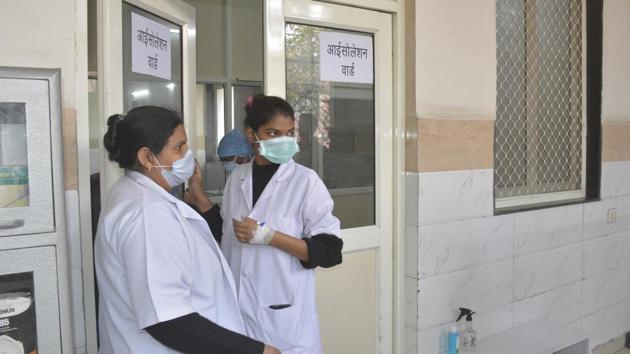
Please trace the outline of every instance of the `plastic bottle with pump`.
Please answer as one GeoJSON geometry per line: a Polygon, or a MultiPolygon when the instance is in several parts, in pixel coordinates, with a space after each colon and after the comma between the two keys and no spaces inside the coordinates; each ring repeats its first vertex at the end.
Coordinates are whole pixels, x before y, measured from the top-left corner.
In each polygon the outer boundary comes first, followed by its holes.
{"type": "Polygon", "coordinates": [[[477,336],[476,332],[473,328],[473,315],[476,313],[471,310],[466,308],[460,308],[460,315],[457,320],[459,322],[464,316],[466,317],[464,329],[460,332],[460,348],[462,352],[473,352],[476,350],[476,346],[477,336]]]}

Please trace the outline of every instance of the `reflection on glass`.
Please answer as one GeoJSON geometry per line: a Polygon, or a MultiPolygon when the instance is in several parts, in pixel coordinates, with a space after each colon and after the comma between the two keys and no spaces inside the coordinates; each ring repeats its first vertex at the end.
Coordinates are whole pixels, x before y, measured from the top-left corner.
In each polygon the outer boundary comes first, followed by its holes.
{"type": "MultiPolygon", "coordinates": [[[[123,3],[123,68],[124,112],[128,111],[133,108],[144,105],[155,105],[170,109],[182,115],[182,72],[181,27],[154,15],[128,4],[123,3]],[[131,29],[132,14],[141,16],[141,17],[158,23],[169,28],[168,32],[171,55],[170,80],[165,79],[157,76],[138,73],[132,70],[132,45],[137,38],[131,29]]],[[[158,61],[157,65],[162,64],[158,61]]]]}
{"type": "MultiPolygon", "coordinates": [[[[325,81],[320,81],[319,48],[319,33],[323,31],[345,32],[340,30],[297,24],[286,24],[286,61],[287,99],[295,109],[298,126],[301,152],[295,157],[295,161],[311,168],[319,174],[328,188],[335,202],[334,214],[340,219],[343,228],[349,228],[370,225],[375,223],[375,134],[374,85],[325,81]]],[[[352,33],[371,37],[371,34],[351,32],[352,33]]]]}
{"type": "Polygon", "coordinates": [[[232,100],[233,106],[232,123],[232,127],[242,129],[244,122],[246,113],[244,108],[247,102],[248,97],[253,97],[259,94],[262,94],[262,86],[259,84],[254,84],[250,85],[232,85],[232,100]]]}
{"type": "Polygon", "coordinates": [[[25,207],[29,205],[29,186],[27,145],[26,126],[26,112],[24,103],[0,102],[0,208],[25,207]]]}

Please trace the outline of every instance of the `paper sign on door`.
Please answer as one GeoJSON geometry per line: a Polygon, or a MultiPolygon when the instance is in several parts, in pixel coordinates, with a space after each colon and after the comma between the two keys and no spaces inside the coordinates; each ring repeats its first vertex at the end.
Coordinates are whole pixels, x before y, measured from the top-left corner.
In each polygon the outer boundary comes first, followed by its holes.
{"type": "Polygon", "coordinates": [[[330,81],[360,83],[373,83],[373,41],[372,36],[358,35],[336,32],[320,32],[319,36],[320,46],[320,80],[325,81],[330,81]]]}
{"type": "Polygon", "coordinates": [[[170,32],[168,27],[135,13],[131,13],[132,30],[131,32],[132,54],[132,71],[137,73],[149,75],[162,78],[167,80],[171,80],[171,49],[170,32]]]}

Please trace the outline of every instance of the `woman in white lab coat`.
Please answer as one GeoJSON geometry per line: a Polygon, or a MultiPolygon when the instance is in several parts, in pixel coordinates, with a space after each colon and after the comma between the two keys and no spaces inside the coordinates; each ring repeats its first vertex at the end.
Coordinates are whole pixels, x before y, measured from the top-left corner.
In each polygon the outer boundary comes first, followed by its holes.
{"type": "MultiPolygon", "coordinates": [[[[108,118],[108,129],[103,141],[111,159],[126,171],[110,190],[101,212],[95,247],[95,262],[100,298],[99,308],[100,354],[216,353],[279,353],[275,348],[265,346],[262,342],[244,336],[244,325],[238,307],[236,290],[230,270],[208,226],[208,220],[169,193],[172,188],[185,182],[194,174],[195,162],[181,120],[175,113],[162,108],[145,106],[132,109],[126,116],[116,115],[108,118]]],[[[188,182],[192,192],[200,195],[201,185],[197,177],[188,182]]],[[[207,202],[203,211],[205,216],[212,205],[207,202]]]]}
{"type": "Polygon", "coordinates": [[[341,263],[343,242],[340,238],[340,222],[333,214],[333,202],[324,183],[314,171],[294,162],[292,158],[299,150],[296,139],[293,108],[284,100],[278,97],[258,96],[246,106],[246,135],[254,146],[255,158],[251,163],[239,166],[232,172],[226,184],[221,214],[224,219],[222,249],[233,271],[239,296],[239,303],[248,335],[277,347],[284,353],[300,353],[317,354],[322,352],[315,300],[314,267],[330,267],[341,263]]]}

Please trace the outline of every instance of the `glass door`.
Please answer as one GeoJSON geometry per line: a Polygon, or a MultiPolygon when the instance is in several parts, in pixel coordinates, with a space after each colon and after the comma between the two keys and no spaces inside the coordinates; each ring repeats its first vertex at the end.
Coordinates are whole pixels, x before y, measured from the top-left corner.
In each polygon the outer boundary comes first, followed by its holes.
{"type": "MultiPolygon", "coordinates": [[[[102,127],[106,126],[106,118],[115,113],[124,113],[135,107],[145,105],[157,105],[173,110],[182,116],[186,130],[190,132],[195,130],[194,110],[195,90],[195,43],[196,33],[194,8],[180,0],[104,0],[101,5],[101,17],[103,21],[99,27],[99,40],[102,44],[99,48],[99,88],[102,117],[102,127]]],[[[123,172],[115,165],[103,157],[100,180],[102,196],[109,188],[123,172]]],[[[190,145],[194,147],[194,134],[189,134],[190,145]]],[[[101,154],[106,155],[101,145],[101,154]]]]}
{"type": "Polygon", "coordinates": [[[316,171],[323,180],[335,202],[334,213],[341,221],[344,244],[344,264],[330,270],[318,270],[318,304],[325,352],[363,353],[392,351],[392,305],[393,173],[393,142],[392,15],[379,12],[313,1],[291,0],[268,0],[266,7],[265,86],[267,94],[285,97],[295,109],[298,127],[300,151],[295,161],[316,171]],[[338,308],[347,309],[352,315],[340,317],[338,308]],[[352,293],[355,299],[340,299],[344,293],[352,293]],[[368,284],[364,287],[352,286],[357,283],[368,284]],[[374,302],[362,301],[374,297],[374,302]]]}

